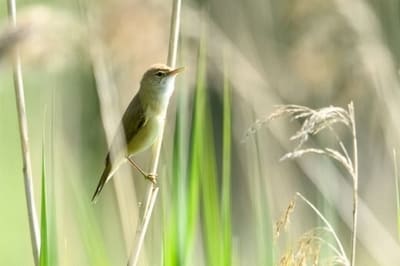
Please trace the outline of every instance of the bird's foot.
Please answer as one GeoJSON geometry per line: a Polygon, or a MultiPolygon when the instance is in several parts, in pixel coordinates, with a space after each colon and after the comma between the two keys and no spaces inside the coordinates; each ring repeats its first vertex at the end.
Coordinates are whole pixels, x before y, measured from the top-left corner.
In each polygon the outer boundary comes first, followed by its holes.
{"type": "Polygon", "coordinates": [[[157,174],[155,173],[147,173],[149,174],[145,175],[145,179],[146,179],[153,183],[153,185],[155,185],[156,187],[157,183],[157,174]]]}

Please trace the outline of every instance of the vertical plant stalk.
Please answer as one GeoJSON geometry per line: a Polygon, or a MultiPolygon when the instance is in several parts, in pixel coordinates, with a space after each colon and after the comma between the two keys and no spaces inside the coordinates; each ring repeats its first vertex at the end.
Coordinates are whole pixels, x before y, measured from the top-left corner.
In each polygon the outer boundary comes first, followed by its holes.
{"type": "Polygon", "coordinates": [[[398,240],[400,240],[400,200],[399,183],[399,179],[397,161],[397,154],[395,149],[393,149],[393,154],[394,172],[395,184],[396,198],[396,202],[397,220],[397,226],[398,240]]]}
{"type": "MultiPolygon", "coordinates": [[[[16,102],[20,135],[22,153],[23,169],[25,194],[27,206],[31,240],[32,249],[34,260],[34,264],[38,266],[39,256],[40,239],[38,219],[34,201],[33,184],[33,177],[30,156],[28,132],[28,126],[26,112],[24,90],[22,73],[21,62],[18,48],[17,46],[13,60],[13,73],[16,102]]],[[[15,0],[7,0],[9,18],[14,27],[16,27],[16,5],[15,0]]]]}
{"type": "Polygon", "coordinates": [[[353,102],[351,102],[348,107],[350,117],[352,125],[353,147],[353,170],[352,174],[353,182],[353,224],[352,245],[351,262],[351,266],[355,266],[356,252],[357,231],[358,211],[358,156],[357,152],[358,148],[357,147],[356,128],[353,102]]]}
{"type": "MultiPolygon", "coordinates": [[[[152,183],[149,186],[149,190],[145,208],[143,218],[139,227],[137,231],[136,240],[135,246],[132,253],[131,258],[128,263],[129,266],[136,266],[138,262],[141,250],[142,250],[145,236],[152,214],[157,197],[159,188],[152,183]]],[[[173,0],[173,3],[171,19],[171,26],[170,30],[169,47],[167,63],[170,67],[174,68],[176,64],[177,51],[180,27],[181,0],[173,0]]],[[[157,173],[163,138],[164,133],[165,121],[158,139],[154,145],[154,154],[151,166],[151,173],[157,173]]],[[[164,122],[166,116],[167,108],[162,115],[164,122]]]]}
{"type": "MultiPolygon", "coordinates": [[[[49,258],[49,230],[48,224],[49,226],[48,215],[48,203],[46,177],[46,164],[45,159],[44,144],[42,144],[42,171],[41,182],[42,182],[41,193],[41,243],[39,263],[42,266],[50,265],[49,258]]],[[[45,139],[43,136],[43,141],[45,139]]]]}
{"type": "Polygon", "coordinates": [[[232,241],[231,208],[231,146],[232,142],[231,125],[232,116],[231,103],[231,90],[229,82],[229,72],[227,60],[227,53],[225,49],[223,60],[224,69],[223,86],[223,102],[224,100],[223,109],[223,152],[222,175],[222,224],[224,229],[223,236],[223,243],[224,265],[232,265],[232,241]]]}

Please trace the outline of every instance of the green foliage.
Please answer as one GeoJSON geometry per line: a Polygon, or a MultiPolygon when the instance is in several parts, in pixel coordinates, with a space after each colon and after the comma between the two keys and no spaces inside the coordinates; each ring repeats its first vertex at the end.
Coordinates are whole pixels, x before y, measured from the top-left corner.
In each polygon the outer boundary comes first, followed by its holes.
{"type": "Polygon", "coordinates": [[[223,103],[223,137],[222,141],[223,145],[222,150],[223,150],[222,157],[222,193],[221,191],[222,203],[221,205],[222,213],[223,241],[223,253],[225,265],[232,265],[232,232],[231,219],[232,221],[231,212],[231,149],[232,142],[231,125],[232,118],[231,101],[231,88],[229,82],[229,68],[226,62],[226,57],[224,57],[223,103]]]}
{"type": "MultiPolygon", "coordinates": [[[[49,258],[49,251],[50,253],[48,239],[49,233],[48,222],[47,199],[46,180],[45,161],[44,150],[43,148],[42,155],[42,175],[41,208],[41,236],[40,259],[40,266],[54,265],[56,264],[51,264],[49,258]]],[[[55,250],[55,246],[51,249],[55,250]]]]}
{"type": "Polygon", "coordinates": [[[205,37],[200,44],[198,60],[196,89],[194,99],[193,117],[191,137],[189,149],[185,149],[187,141],[184,129],[187,128],[186,106],[182,103],[178,105],[177,117],[175,130],[174,143],[173,176],[168,193],[171,198],[171,206],[168,210],[168,219],[166,220],[164,242],[164,265],[192,265],[194,261],[202,255],[198,246],[194,249],[200,237],[205,256],[204,258],[207,265],[232,265],[232,247],[230,191],[231,145],[231,103],[228,77],[225,76],[222,89],[224,101],[222,145],[216,145],[212,121],[211,106],[208,100],[206,77],[207,64],[206,55],[207,50],[205,37]],[[216,148],[222,149],[222,178],[218,173],[216,148]],[[186,153],[190,154],[188,164],[185,158],[186,153]],[[219,184],[222,179],[222,189],[220,194],[219,184]],[[188,174],[185,169],[189,169],[188,174]]]}

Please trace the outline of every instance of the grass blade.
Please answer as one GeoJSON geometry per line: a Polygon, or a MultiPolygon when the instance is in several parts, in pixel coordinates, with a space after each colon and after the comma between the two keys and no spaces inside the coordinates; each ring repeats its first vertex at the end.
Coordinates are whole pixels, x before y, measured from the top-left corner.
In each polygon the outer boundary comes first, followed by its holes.
{"type": "Polygon", "coordinates": [[[51,265],[49,259],[49,248],[48,241],[49,231],[48,222],[47,201],[46,178],[45,164],[44,147],[42,147],[42,172],[41,203],[41,236],[40,259],[40,266],[44,266],[51,265]]]}
{"type": "Polygon", "coordinates": [[[232,112],[231,107],[231,90],[229,82],[228,69],[225,56],[224,59],[224,77],[223,86],[224,90],[223,99],[223,141],[222,168],[222,202],[221,206],[222,212],[223,241],[223,247],[224,265],[232,265],[232,249],[231,214],[231,147],[232,143],[231,130],[231,116],[232,112]]]}

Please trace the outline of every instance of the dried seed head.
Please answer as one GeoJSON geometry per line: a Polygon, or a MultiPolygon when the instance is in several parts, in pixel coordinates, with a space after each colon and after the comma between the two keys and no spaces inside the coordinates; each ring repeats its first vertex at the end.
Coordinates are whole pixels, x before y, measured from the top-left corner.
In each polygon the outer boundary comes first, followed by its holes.
{"type": "Polygon", "coordinates": [[[293,211],[294,211],[295,205],[295,201],[293,198],[289,203],[288,207],[285,210],[285,211],[278,221],[276,222],[275,227],[275,234],[274,238],[277,239],[282,231],[286,229],[290,221],[290,216],[293,211]]]}

